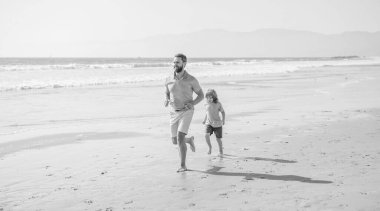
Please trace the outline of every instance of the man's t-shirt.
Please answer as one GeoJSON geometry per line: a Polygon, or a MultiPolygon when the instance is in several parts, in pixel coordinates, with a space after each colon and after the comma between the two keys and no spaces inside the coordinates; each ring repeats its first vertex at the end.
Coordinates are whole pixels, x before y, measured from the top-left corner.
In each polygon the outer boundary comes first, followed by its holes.
{"type": "Polygon", "coordinates": [[[185,71],[182,77],[183,78],[177,78],[175,74],[173,74],[173,76],[168,77],[165,82],[165,85],[167,89],[170,93],[170,103],[169,103],[173,108],[175,110],[180,110],[185,109],[185,104],[193,101],[193,92],[197,92],[202,89],[201,88],[197,79],[185,71]]]}

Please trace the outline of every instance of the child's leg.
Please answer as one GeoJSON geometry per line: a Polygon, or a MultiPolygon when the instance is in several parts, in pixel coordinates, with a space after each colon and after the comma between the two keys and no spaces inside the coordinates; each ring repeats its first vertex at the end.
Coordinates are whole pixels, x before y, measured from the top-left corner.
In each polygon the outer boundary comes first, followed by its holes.
{"type": "Polygon", "coordinates": [[[208,154],[211,154],[211,150],[212,148],[210,140],[210,135],[211,134],[207,133],[205,135],[206,142],[209,148],[208,154]]]}
{"type": "Polygon", "coordinates": [[[219,127],[215,129],[215,134],[217,142],[219,146],[219,155],[221,156],[223,155],[223,151],[222,136],[222,127],[219,127]]]}
{"type": "Polygon", "coordinates": [[[222,155],[223,155],[223,150],[222,139],[220,138],[216,138],[217,142],[219,146],[219,154],[222,155]]]}

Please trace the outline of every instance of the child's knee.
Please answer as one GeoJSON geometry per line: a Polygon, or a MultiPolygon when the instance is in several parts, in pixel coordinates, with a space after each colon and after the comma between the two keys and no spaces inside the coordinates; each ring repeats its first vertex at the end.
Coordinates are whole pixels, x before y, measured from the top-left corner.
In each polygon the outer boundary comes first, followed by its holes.
{"type": "Polygon", "coordinates": [[[207,132],[205,135],[205,138],[209,138],[210,136],[209,132],[208,134],[207,132]]]}

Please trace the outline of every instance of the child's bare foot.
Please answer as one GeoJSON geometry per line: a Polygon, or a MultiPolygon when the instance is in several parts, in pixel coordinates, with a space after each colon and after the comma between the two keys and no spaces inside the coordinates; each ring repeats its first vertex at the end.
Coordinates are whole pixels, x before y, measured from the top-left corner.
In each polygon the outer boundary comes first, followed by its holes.
{"type": "Polygon", "coordinates": [[[187,171],[187,168],[185,167],[181,167],[176,171],[178,172],[182,172],[187,171]]]}
{"type": "Polygon", "coordinates": [[[208,154],[211,154],[211,149],[209,149],[208,154]]]}
{"type": "Polygon", "coordinates": [[[221,152],[217,155],[220,157],[223,157],[223,152],[221,152]]]}
{"type": "Polygon", "coordinates": [[[195,136],[191,136],[188,140],[189,146],[190,144],[190,149],[194,152],[195,152],[194,137],[195,136]]]}

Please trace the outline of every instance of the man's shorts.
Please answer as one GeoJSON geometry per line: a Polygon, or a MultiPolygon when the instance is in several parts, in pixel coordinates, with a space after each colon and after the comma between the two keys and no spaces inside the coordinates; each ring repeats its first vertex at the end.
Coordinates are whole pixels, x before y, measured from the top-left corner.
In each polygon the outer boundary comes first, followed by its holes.
{"type": "Polygon", "coordinates": [[[210,125],[206,125],[205,128],[205,132],[208,134],[213,135],[211,134],[215,133],[216,138],[222,138],[222,127],[213,127],[210,125]]]}
{"type": "Polygon", "coordinates": [[[192,109],[187,109],[189,110],[175,111],[171,111],[170,114],[170,119],[171,133],[171,137],[177,137],[177,133],[180,132],[187,134],[190,126],[194,112],[194,110],[192,109]]]}

